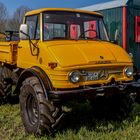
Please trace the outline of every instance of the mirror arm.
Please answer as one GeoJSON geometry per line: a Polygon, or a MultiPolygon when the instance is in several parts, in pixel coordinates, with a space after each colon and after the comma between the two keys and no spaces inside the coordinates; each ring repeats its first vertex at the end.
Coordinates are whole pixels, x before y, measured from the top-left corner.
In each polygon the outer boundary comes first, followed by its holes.
{"type": "Polygon", "coordinates": [[[29,38],[30,41],[30,36],[21,30],[20,31],[20,32],[29,38]]]}
{"type": "Polygon", "coordinates": [[[39,49],[32,41],[29,35],[24,32],[21,30],[20,31],[20,32],[29,38],[30,48],[31,54],[34,56],[38,56],[39,54],[39,49]],[[34,55],[31,47],[32,44],[33,46],[33,47],[37,49],[37,53],[35,54],[34,55]]]}

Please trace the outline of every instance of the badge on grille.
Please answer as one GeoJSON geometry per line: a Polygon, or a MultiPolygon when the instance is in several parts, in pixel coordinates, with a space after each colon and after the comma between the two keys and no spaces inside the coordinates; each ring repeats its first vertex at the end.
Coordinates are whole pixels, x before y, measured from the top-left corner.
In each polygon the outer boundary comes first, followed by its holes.
{"type": "Polygon", "coordinates": [[[101,79],[107,79],[109,75],[108,72],[103,69],[103,70],[100,71],[98,75],[98,78],[101,79]]]}

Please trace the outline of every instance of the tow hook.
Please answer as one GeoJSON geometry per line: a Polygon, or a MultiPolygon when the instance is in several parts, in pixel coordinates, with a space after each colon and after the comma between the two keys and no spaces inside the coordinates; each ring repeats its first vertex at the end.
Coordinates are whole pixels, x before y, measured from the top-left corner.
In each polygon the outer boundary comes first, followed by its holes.
{"type": "Polygon", "coordinates": [[[122,91],[128,86],[126,85],[122,84],[124,85],[118,85],[118,89],[122,91]]]}

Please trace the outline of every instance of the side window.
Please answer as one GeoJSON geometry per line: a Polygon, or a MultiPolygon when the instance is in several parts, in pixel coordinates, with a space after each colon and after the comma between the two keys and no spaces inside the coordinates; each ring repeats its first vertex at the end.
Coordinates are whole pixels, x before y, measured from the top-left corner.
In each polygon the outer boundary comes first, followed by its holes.
{"type": "Polygon", "coordinates": [[[35,16],[30,16],[26,17],[26,23],[29,27],[29,34],[31,39],[40,39],[40,28],[39,15],[33,15],[35,16]]]}
{"type": "Polygon", "coordinates": [[[100,20],[99,23],[99,29],[100,35],[100,39],[105,40],[106,40],[107,36],[108,36],[103,22],[100,20]]]}
{"type": "Polygon", "coordinates": [[[58,38],[65,38],[66,36],[65,29],[66,31],[66,25],[64,24],[50,23],[44,23],[44,40],[46,40],[58,38]]]}

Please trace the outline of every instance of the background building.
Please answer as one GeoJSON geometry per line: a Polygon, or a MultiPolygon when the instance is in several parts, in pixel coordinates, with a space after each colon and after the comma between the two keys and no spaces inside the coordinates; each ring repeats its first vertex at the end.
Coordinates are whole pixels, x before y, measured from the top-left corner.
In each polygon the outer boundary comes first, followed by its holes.
{"type": "Polygon", "coordinates": [[[93,5],[86,7],[80,8],[80,9],[92,11],[96,11],[101,12],[104,16],[104,20],[106,25],[109,32],[110,39],[113,40],[117,39],[119,45],[120,45],[129,53],[133,53],[135,65],[139,70],[140,72],[140,0],[111,0],[111,1],[103,3],[98,3],[100,4],[93,5]]]}

